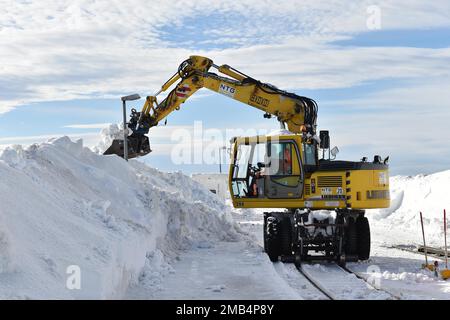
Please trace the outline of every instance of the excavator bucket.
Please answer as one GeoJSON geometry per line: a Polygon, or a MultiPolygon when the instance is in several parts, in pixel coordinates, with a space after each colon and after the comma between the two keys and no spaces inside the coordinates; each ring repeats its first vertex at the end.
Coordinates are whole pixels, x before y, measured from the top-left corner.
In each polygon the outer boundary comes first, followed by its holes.
{"type": "MultiPolygon", "coordinates": [[[[137,135],[133,134],[128,137],[128,159],[134,158],[136,157],[143,156],[151,152],[149,141],[148,137],[144,135],[137,135]]],[[[112,145],[102,154],[106,155],[115,154],[123,158],[124,156],[124,139],[114,139],[112,145]]]]}

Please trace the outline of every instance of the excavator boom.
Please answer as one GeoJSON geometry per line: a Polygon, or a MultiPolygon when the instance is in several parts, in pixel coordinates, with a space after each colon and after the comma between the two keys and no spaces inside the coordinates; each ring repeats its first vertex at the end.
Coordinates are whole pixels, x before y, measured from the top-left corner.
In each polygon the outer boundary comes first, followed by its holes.
{"type": "MultiPolygon", "coordinates": [[[[271,84],[263,83],[227,65],[216,66],[210,58],[198,56],[192,56],[180,64],[178,70],[161,88],[155,95],[146,97],[146,101],[140,112],[132,110],[130,121],[128,125],[132,132],[128,139],[129,153],[129,158],[145,155],[151,151],[147,134],[150,128],[155,126],[175,110],[179,110],[182,104],[201,88],[206,88],[263,111],[266,118],[276,117],[281,124],[286,124],[289,130],[294,133],[308,132],[314,135],[316,130],[317,104],[312,99],[281,90],[271,84]],[[170,89],[173,85],[174,87],[163,101],[158,103],[157,95],[170,89]],[[221,75],[211,72],[210,68],[215,68],[221,75]]],[[[103,154],[116,154],[123,157],[123,140],[114,140],[112,146],[103,154]]]]}

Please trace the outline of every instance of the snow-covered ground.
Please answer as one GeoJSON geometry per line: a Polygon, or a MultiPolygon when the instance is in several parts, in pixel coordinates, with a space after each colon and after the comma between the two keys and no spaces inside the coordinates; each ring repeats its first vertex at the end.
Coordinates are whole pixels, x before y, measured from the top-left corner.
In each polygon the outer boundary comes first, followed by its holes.
{"type": "MultiPolygon", "coordinates": [[[[302,277],[292,264],[271,263],[262,250],[262,210],[236,210],[198,183],[181,173],[164,173],[136,161],[126,162],[115,156],[103,156],[84,147],[81,142],[63,137],[25,148],[18,146],[10,147],[0,152],[0,299],[48,298],[58,299],[100,298],[149,299],[325,299],[324,295],[302,277]],[[73,266],[79,267],[82,288],[73,288],[67,283],[73,274],[73,266]]],[[[450,206],[449,198],[445,196],[446,186],[450,185],[450,170],[428,176],[391,178],[392,204],[390,209],[367,212],[371,222],[373,244],[372,257],[368,262],[348,264],[350,268],[387,291],[378,291],[365,287],[365,283],[348,274],[332,283],[319,275],[337,271],[326,265],[307,265],[307,271],[313,273],[332,288],[339,299],[387,299],[390,292],[398,297],[410,299],[427,298],[450,299],[450,281],[445,282],[420,269],[422,256],[390,248],[394,245],[420,243],[418,211],[422,209],[430,245],[442,245],[442,209],[450,206]]],[[[109,144],[109,137],[102,140],[105,146],[109,144]]],[[[96,150],[101,152],[104,146],[100,145],[96,150]]],[[[110,127],[104,133],[112,134],[110,127]]]]}
{"type": "Polygon", "coordinates": [[[421,211],[423,214],[427,244],[434,246],[444,246],[443,209],[450,210],[450,199],[449,195],[450,179],[450,170],[432,174],[428,175],[406,176],[395,176],[390,179],[391,203],[391,207],[387,209],[374,210],[368,211],[368,216],[373,224],[384,230],[384,238],[387,245],[392,244],[401,244],[422,243],[422,237],[420,223],[419,212],[421,211]]]}
{"type": "Polygon", "coordinates": [[[177,257],[180,251],[200,247],[209,247],[211,242],[237,240],[238,233],[228,207],[215,196],[200,185],[181,173],[163,173],[135,161],[126,162],[115,156],[101,156],[82,146],[82,141],[72,142],[66,136],[46,143],[31,146],[25,149],[19,146],[5,149],[0,155],[0,298],[122,298],[130,285],[140,282],[151,283],[170,270],[168,262],[177,257]],[[81,273],[81,290],[69,290],[66,285],[72,265],[79,266],[81,273]]]}

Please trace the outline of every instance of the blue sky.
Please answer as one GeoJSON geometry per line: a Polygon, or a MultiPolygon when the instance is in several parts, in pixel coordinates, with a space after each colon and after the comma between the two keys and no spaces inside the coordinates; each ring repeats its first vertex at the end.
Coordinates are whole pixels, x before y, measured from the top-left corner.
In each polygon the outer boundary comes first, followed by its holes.
{"type": "MultiPolygon", "coordinates": [[[[143,96],[154,93],[176,70],[180,62],[193,53],[208,56],[217,64],[228,64],[260,80],[315,99],[319,105],[318,127],[331,130],[332,142],[340,148],[339,159],[358,160],[363,156],[390,155],[392,174],[408,174],[427,173],[450,169],[449,127],[450,113],[450,5],[447,1],[424,3],[420,1],[288,1],[252,1],[233,3],[222,1],[137,1],[41,1],[11,2],[4,6],[0,22],[0,146],[41,142],[53,136],[68,135],[73,138],[83,138],[86,146],[96,145],[100,131],[106,124],[121,122],[119,96],[136,92],[143,96]],[[376,28],[370,27],[368,20],[373,19],[373,5],[378,11],[376,28]]],[[[157,128],[149,133],[154,152],[141,160],[163,170],[193,172],[217,172],[218,164],[178,165],[171,162],[171,149],[176,143],[172,133],[182,128],[191,134],[195,121],[202,121],[204,129],[226,130],[256,128],[262,132],[278,128],[276,121],[263,119],[261,112],[220,95],[202,90],[178,111],[169,116],[167,128],[157,128]]],[[[143,100],[129,105],[140,109],[143,100]]]]}

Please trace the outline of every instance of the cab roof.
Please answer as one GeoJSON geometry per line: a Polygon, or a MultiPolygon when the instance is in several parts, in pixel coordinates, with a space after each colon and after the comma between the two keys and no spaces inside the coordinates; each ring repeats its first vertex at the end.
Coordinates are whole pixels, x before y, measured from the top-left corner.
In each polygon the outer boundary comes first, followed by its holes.
{"type": "Polygon", "coordinates": [[[272,141],[284,140],[297,138],[302,135],[299,134],[291,133],[288,134],[284,133],[284,134],[271,135],[271,134],[267,135],[263,135],[244,137],[241,136],[232,138],[231,143],[235,142],[239,144],[247,144],[264,143],[272,141]]]}

